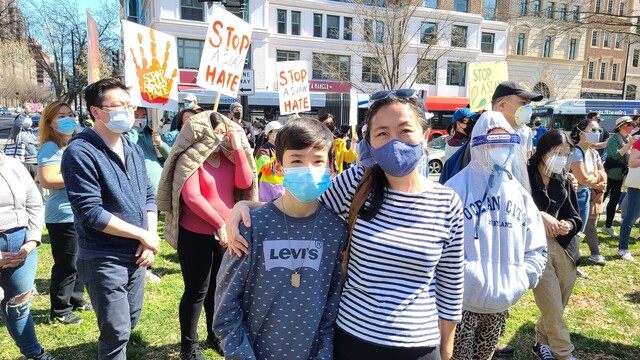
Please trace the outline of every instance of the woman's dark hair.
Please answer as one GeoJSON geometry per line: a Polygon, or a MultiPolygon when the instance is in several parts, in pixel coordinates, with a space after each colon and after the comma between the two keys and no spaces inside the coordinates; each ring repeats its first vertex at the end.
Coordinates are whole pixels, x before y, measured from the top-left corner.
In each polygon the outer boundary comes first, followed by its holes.
{"type": "Polygon", "coordinates": [[[212,126],[212,129],[215,129],[222,121],[221,117],[220,116],[217,112],[212,112],[209,117],[210,122],[212,126]]]}
{"type": "Polygon", "coordinates": [[[584,131],[588,126],[588,125],[593,122],[597,120],[593,119],[591,119],[587,118],[582,120],[572,128],[570,135],[571,140],[572,140],[574,145],[577,145],[580,141],[580,133],[584,131]]]}
{"type": "Polygon", "coordinates": [[[329,118],[332,118],[335,124],[335,117],[330,113],[326,113],[320,116],[319,116],[318,120],[321,122],[323,122],[329,118]]]}
{"type": "MultiPolygon", "coordinates": [[[[570,148],[574,148],[574,144],[566,133],[557,129],[550,129],[542,135],[538,141],[536,152],[531,156],[530,161],[531,165],[535,167],[541,162],[544,156],[548,153],[555,147],[566,143],[569,144],[570,148]]],[[[589,120],[590,122],[594,120],[589,120]]]]}
{"type": "MultiPolygon", "coordinates": [[[[366,116],[365,122],[368,128],[366,135],[365,141],[370,142],[371,133],[373,129],[372,124],[372,120],[379,110],[385,107],[396,103],[409,104],[411,109],[414,113],[419,125],[422,129],[422,134],[430,130],[430,121],[426,119],[422,105],[419,98],[401,98],[391,94],[385,98],[375,101],[370,106],[366,116]]],[[[368,206],[365,204],[358,212],[361,218],[368,221],[376,216],[384,200],[384,195],[389,184],[384,172],[378,164],[372,166],[369,196],[370,201],[368,206]]]]}
{"type": "Polygon", "coordinates": [[[180,131],[184,124],[184,115],[188,113],[193,114],[195,114],[194,115],[198,113],[196,110],[192,109],[183,109],[178,113],[177,118],[176,127],[178,131],[180,131]]]}

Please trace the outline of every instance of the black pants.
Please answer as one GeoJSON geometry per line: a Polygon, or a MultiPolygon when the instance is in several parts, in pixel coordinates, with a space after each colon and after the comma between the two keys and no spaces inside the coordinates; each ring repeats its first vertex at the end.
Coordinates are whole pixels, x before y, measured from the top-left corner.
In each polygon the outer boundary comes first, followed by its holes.
{"type": "Polygon", "coordinates": [[[441,360],[439,346],[433,347],[419,347],[415,348],[393,347],[379,346],[359,339],[348,334],[342,330],[336,325],[334,328],[334,360],[407,360],[441,360]]]}
{"type": "Polygon", "coordinates": [[[78,247],[78,237],[73,223],[47,223],[46,226],[48,230],[51,243],[51,247],[54,263],[51,270],[50,293],[51,309],[50,313],[52,317],[62,316],[71,312],[74,307],[79,307],[85,304],[84,296],[84,284],[78,279],[77,264],[76,266],[78,247]]]}
{"type": "Polygon", "coordinates": [[[616,211],[621,195],[621,190],[623,182],[622,180],[607,179],[607,186],[604,197],[605,199],[610,195],[608,204],[606,208],[606,220],[605,227],[612,227],[612,225],[616,211]]]}
{"type": "Polygon", "coordinates": [[[214,309],[214,298],[216,286],[216,276],[226,249],[219,245],[219,241],[212,235],[201,234],[192,232],[179,226],[179,238],[177,251],[184,283],[184,290],[179,307],[179,316],[181,335],[181,345],[183,349],[187,349],[198,342],[197,327],[203,305],[205,309],[206,320],[208,336],[214,336],[212,329],[214,309]]]}

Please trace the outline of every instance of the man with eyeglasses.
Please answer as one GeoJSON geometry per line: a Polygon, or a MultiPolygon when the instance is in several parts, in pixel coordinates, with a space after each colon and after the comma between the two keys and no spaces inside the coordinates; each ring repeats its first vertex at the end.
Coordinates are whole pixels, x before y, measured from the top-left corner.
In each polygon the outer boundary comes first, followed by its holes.
{"type": "Polygon", "coordinates": [[[159,248],[159,237],[157,233],[157,210],[153,187],[147,175],[142,149],[121,135],[131,129],[134,124],[134,112],[136,107],[131,105],[127,87],[116,79],[103,79],[88,86],[85,91],[86,102],[94,127],[82,132],[71,139],[62,159],[61,170],[75,220],[75,227],[79,237],[77,262],[79,278],[86,286],[95,311],[100,332],[97,359],[126,359],[126,347],[132,330],[139,320],[143,302],[146,267],[153,263],[159,248]]]}

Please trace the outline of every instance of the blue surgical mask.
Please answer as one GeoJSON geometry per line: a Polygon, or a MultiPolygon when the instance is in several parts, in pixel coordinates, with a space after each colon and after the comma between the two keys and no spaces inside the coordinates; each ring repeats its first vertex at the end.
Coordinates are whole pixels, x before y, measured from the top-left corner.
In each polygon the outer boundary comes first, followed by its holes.
{"type": "Polygon", "coordinates": [[[284,168],[284,174],[283,187],[289,191],[295,198],[301,202],[310,202],[318,198],[331,186],[330,171],[328,168],[311,167],[298,167],[296,168],[284,168]]]}
{"type": "Polygon", "coordinates": [[[184,103],[184,108],[187,109],[191,109],[192,105],[191,103],[184,103]]]}
{"type": "Polygon", "coordinates": [[[74,131],[76,131],[78,125],[76,121],[73,117],[64,117],[66,118],[57,119],[56,121],[57,125],[57,129],[56,130],[60,133],[66,135],[72,135],[74,131]]]}
{"type": "Polygon", "coordinates": [[[370,152],[373,159],[382,169],[385,173],[395,177],[401,177],[406,175],[413,171],[417,166],[424,153],[422,142],[415,144],[408,144],[396,139],[394,139],[377,149],[370,145],[370,152]]]}
{"type": "Polygon", "coordinates": [[[135,120],[134,115],[132,112],[125,110],[120,111],[109,112],[110,117],[110,121],[104,125],[108,128],[108,129],[116,133],[123,133],[127,132],[132,129],[135,120]]]}

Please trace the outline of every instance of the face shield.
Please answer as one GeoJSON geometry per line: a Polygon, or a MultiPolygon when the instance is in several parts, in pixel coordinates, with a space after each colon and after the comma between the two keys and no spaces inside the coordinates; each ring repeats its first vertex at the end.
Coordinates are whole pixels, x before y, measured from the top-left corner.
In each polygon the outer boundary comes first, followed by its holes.
{"type": "Polygon", "coordinates": [[[509,133],[496,133],[494,134],[486,134],[473,137],[471,145],[474,152],[476,154],[475,161],[479,163],[481,167],[489,173],[494,174],[502,170],[508,170],[513,159],[517,152],[521,140],[517,134],[509,133]]]}
{"type": "Polygon", "coordinates": [[[560,176],[565,173],[569,171],[570,164],[569,157],[570,159],[571,149],[568,147],[556,146],[543,156],[543,171],[545,175],[549,177],[556,176],[560,176]]]}

